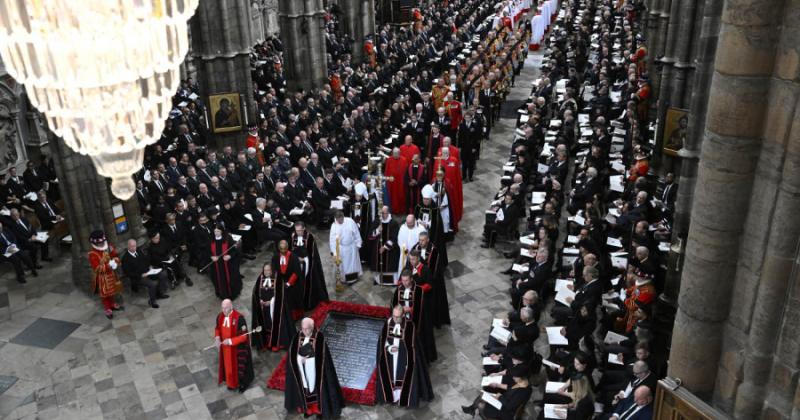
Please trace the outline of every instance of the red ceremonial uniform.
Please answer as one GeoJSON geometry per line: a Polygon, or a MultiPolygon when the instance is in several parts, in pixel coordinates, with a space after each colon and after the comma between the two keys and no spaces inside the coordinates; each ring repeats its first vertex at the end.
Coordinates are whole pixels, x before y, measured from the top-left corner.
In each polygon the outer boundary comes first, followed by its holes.
{"type": "Polygon", "coordinates": [[[232,345],[221,345],[219,355],[219,369],[218,384],[224,381],[229,389],[235,389],[239,388],[238,356],[237,346],[248,340],[246,325],[241,331],[238,328],[240,313],[233,309],[227,319],[221,312],[218,316],[215,331],[215,337],[219,337],[221,343],[227,339],[231,339],[232,345]]]}
{"type": "Polygon", "coordinates": [[[445,101],[444,105],[450,119],[450,129],[455,132],[458,128],[462,120],[462,113],[461,104],[459,101],[451,100],[449,101],[445,101]]]}
{"type": "Polygon", "coordinates": [[[410,162],[401,156],[399,157],[390,156],[386,161],[385,173],[387,177],[392,177],[393,179],[387,182],[388,193],[390,198],[391,212],[395,214],[405,214],[407,210],[406,201],[406,196],[404,176],[410,162]]]}
{"type": "Polygon", "coordinates": [[[110,261],[115,261],[118,267],[122,265],[114,247],[110,245],[106,250],[100,250],[93,248],[88,252],[88,259],[93,271],[91,288],[92,292],[98,294],[102,300],[105,309],[107,314],[117,306],[114,301],[114,296],[120,293],[122,289],[122,284],[117,275],[109,264],[110,261]]]}

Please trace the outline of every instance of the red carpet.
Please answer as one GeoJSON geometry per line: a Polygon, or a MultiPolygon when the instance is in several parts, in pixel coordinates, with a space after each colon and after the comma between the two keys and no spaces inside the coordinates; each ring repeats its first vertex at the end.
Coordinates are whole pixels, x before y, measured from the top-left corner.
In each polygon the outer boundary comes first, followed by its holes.
{"type": "MultiPolygon", "coordinates": [[[[321,302],[310,316],[315,322],[315,326],[322,326],[329,312],[334,312],[359,315],[364,316],[383,319],[388,319],[391,310],[387,307],[381,307],[337,301],[321,302]]],[[[344,397],[347,402],[361,405],[374,405],[376,396],[376,370],[373,373],[365,390],[361,390],[343,387],[342,390],[344,397]]],[[[267,382],[268,388],[284,391],[285,388],[286,366],[286,357],[285,353],[279,364],[275,369],[267,382]]]]}

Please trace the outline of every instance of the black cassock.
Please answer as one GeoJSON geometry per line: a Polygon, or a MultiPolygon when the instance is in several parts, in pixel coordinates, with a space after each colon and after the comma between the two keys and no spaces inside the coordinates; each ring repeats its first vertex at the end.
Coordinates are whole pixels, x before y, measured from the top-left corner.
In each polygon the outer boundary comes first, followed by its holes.
{"type": "Polygon", "coordinates": [[[380,280],[382,284],[394,284],[394,274],[397,269],[397,263],[399,260],[399,248],[397,244],[397,237],[399,229],[398,223],[390,218],[387,224],[380,220],[375,221],[369,231],[369,240],[371,252],[371,270],[382,275],[380,280]],[[385,245],[389,249],[381,254],[379,249],[385,245]],[[380,232],[377,231],[380,226],[380,232]]]}
{"type": "Polygon", "coordinates": [[[421,260],[427,268],[428,276],[428,282],[432,285],[432,289],[429,300],[432,301],[432,307],[431,316],[433,324],[436,328],[451,324],[449,309],[449,305],[444,275],[444,267],[441,262],[441,258],[438,247],[429,241],[427,245],[424,249],[418,244],[412,249],[420,253],[421,260]]]}
{"type": "Polygon", "coordinates": [[[433,203],[425,206],[423,202],[416,206],[414,215],[417,220],[426,227],[431,242],[436,246],[439,259],[439,264],[443,273],[449,262],[446,249],[446,236],[444,232],[444,225],[441,216],[440,209],[433,203]]]}
{"type": "Polygon", "coordinates": [[[281,265],[282,257],[279,251],[273,257],[271,262],[272,268],[277,280],[284,283],[286,296],[285,301],[293,320],[299,319],[303,313],[302,299],[303,291],[303,281],[300,270],[300,264],[298,259],[291,251],[287,251],[283,258],[284,264],[281,265]]]}
{"type": "Polygon", "coordinates": [[[294,255],[297,257],[300,264],[300,272],[303,278],[303,292],[302,301],[303,309],[307,311],[312,310],[321,302],[329,300],[329,296],[327,291],[323,269],[315,237],[310,232],[305,232],[302,236],[298,237],[296,233],[292,233],[291,244],[291,249],[294,255]]]}
{"type": "MultiPolygon", "coordinates": [[[[367,244],[367,234],[371,225],[370,201],[364,200],[358,201],[354,200],[350,203],[348,217],[351,217],[359,227],[362,241],[363,244],[367,244]]],[[[370,248],[366,246],[362,246],[359,251],[362,262],[370,263],[370,248]]]]}
{"type": "Polygon", "coordinates": [[[378,345],[377,368],[376,399],[378,403],[394,403],[394,389],[399,387],[400,393],[397,405],[414,408],[418,407],[420,400],[429,401],[433,400],[434,396],[427,363],[424,352],[420,346],[420,341],[412,321],[404,318],[397,329],[394,321],[391,317],[384,325],[378,345]],[[394,357],[389,349],[396,344],[398,348],[396,375],[394,357]]]}
{"type": "Polygon", "coordinates": [[[274,351],[288,347],[294,328],[294,324],[286,300],[285,283],[276,281],[274,273],[270,280],[261,274],[255,283],[252,295],[252,323],[253,329],[262,326],[262,332],[252,334],[252,345],[260,350],[269,349],[274,351]],[[262,302],[272,302],[267,306],[262,302]]]}
{"type": "Polygon", "coordinates": [[[417,205],[421,204],[421,191],[426,183],[426,179],[428,179],[427,172],[424,165],[414,165],[413,163],[408,166],[404,176],[404,182],[406,186],[407,196],[407,200],[406,201],[408,209],[416,209],[417,205]],[[410,184],[412,180],[416,181],[415,187],[410,184]]]}
{"type": "Polygon", "coordinates": [[[406,295],[406,288],[400,283],[396,289],[392,299],[391,307],[400,306],[412,308],[411,312],[404,315],[411,319],[417,329],[422,347],[427,361],[432,362],[438,358],[432,324],[430,316],[426,310],[425,299],[426,297],[422,286],[415,284],[409,289],[409,293],[406,295]]]}
{"type": "Polygon", "coordinates": [[[239,269],[239,259],[238,248],[233,245],[234,243],[230,237],[226,235],[219,240],[213,239],[210,244],[210,256],[219,256],[218,262],[212,262],[208,269],[210,275],[215,289],[216,295],[221,299],[228,299],[235,300],[239,295],[242,289],[242,278],[239,269]],[[226,261],[223,259],[223,255],[231,255],[230,260],[226,261]]]}
{"type": "Polygon", "coordinates": [[[339,417],[345,404],[338,378],[324,335],[317,331],[310,337],[307,344],[303,344],[306,338],[300,330],[292,340],[288,351],[285,384],[285,409],[290,413],[298,412],[306,414],[314,411],[315,406],[319,410],[323,419],[331,419],[339,417]],[[315,378],[313,390],[310,391],[304,387],[301,369],[297,359],[298,353],[306,357],[313,354],[315,367],[315,378]]]}

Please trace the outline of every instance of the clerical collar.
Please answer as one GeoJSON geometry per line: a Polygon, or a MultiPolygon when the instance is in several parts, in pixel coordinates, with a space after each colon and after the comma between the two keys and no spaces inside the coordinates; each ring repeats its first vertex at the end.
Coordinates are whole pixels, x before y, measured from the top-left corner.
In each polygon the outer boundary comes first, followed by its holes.
{"type": "Polygon", "coordinates": [[[385,218],[381,217],[382,224],[383,223],[389,223],[391,220],[391,216],[389,216],[385,218]]]}
{"type": "Polygon", "coordinates": [[[221,240],[222,238],[221,234],[220,236],[216,236],[215,234],[215,240],[221,240]]]}

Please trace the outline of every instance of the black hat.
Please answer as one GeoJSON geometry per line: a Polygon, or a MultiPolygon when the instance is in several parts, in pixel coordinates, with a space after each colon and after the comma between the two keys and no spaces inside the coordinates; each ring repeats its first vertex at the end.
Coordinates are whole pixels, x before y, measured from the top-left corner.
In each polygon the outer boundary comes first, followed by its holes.
{"type": "Polygon", "coordinates": [[[92,244],[97,245],[102,245],[107,239],[103,231],[101,230],[96,230],[92,232],[91,233],[89,239],[92,244]]]}

